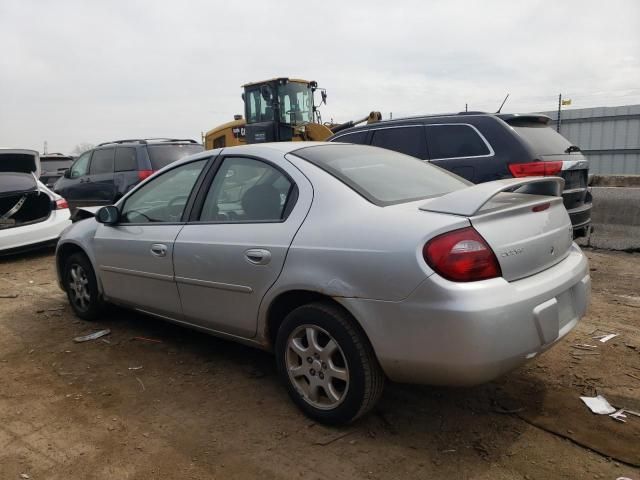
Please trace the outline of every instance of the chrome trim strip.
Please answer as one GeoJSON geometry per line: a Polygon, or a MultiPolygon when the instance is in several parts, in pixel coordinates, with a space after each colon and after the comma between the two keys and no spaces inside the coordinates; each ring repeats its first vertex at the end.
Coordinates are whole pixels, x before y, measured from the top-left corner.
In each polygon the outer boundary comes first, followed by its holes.
{"type": "Polygon", "coordinates": [[[175,278],[176,282],[185,284],[190,285],[200,286],[210,288],[233,291],[244,293],[252,293],[253,289],[248,286],[224,283],[183,277],[176,276],[175,278]]]}
{"type": "Polygon", "coordinates": [[[173,275],[160,274],[156,273],[149,272],[145,272],[110,266],[100,265],[99,269],[103,271],[128,275],[154,279],[164,281],[174,281],[173,275]]]}

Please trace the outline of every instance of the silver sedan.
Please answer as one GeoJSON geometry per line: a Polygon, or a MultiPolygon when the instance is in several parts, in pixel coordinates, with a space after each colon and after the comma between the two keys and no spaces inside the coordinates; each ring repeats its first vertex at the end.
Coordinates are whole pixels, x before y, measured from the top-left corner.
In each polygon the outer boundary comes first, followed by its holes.
{"type": "Polygon", "coordinates": [[[367,146],[332,143],[276,143],[211,150],[176,162],[150,177],[113,206],[103,207],[65,231],[57,247],[58,279],[78,317],[95,319],[108,302],[274,352],[279,371],[294,402],[309,416],[326,423],[347,423],[368,412],[380,397],[385,380],[446,385],[469,385],[490,381],[540,354],[568,333],[585,313],[591,288],[587,259],[572,241],[571,223],[560,196],[564,180],[554,177],[502,180],[476,185],[429,164],[398,153],[367,146]]]}

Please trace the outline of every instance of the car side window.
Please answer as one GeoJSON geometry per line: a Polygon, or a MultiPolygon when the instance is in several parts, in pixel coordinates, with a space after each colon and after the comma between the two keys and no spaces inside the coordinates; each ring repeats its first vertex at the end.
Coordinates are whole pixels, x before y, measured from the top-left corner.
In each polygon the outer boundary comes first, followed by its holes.
{"type": "Polygon", "coordinates": [[[350,143],[359,144],[365,144],[367,135],[367,131],[365,129],[364,131],[360,131],[348,133],[338,137],[331,141],[350,143]]]}
{"type": "Polygon", "coordinates": [[[151,180],[137,190],[126,199],[121,211],[121,223],[144,223],[167,222],[177,222],[181,221],[187,201],[198,178],[208,159],[203,159],[174,168],[151,180]]]}
{"type": "Polygon", "coordinates": [[[91,151],[82,154],[74,163],[71,167],[70,172],[70,178],[78,178],[82,176],[87,174],[89,165],[89,161],[91,157],[91,151]]]}
{"type": "Polygon", "coordinates": [[[422,159],[427,159],[427,148],[424,127],[420,126],[411,126],[409,127],[403,127],[389,128],[374,130],[371,145],[392,150],[422,159]]]}
{"type": "Polygon", "coordinates": [[[490,155],[491,153],[488,147],[477,131],[471,126],[462,124],[456,125],[446,124],[448,125],[430,125],[426,127],[427,131],[427,137],[429,148],[429,156],[431,160],[439,159],[483,156],[490,155]]]}
{"type": "Polygon", "coordinates": [[[294,192],[294,185],[288,177],[279,170],[265,162],[251,158],[235,157],[227,157],[223,161],[212,183],[205,199],[199,220],[205,222],[239,223],[254,222],[278,222],[284,219],[288,204],[294,192]]]}
{"type": "Polygon", "coordinates": [[[129,147],[119,147],[116,149],[115,160],[115,171],[117,172],[137,170],[136,153],[136,149],[129,147]]]}
{"type": "Polygon", "coordinates": [[[93,154],[90,167],[89,172],[92,175],[108,173],[113,173],[114,169],[114,157],[115,149],[111,148],[95,150],[93,154]]]}

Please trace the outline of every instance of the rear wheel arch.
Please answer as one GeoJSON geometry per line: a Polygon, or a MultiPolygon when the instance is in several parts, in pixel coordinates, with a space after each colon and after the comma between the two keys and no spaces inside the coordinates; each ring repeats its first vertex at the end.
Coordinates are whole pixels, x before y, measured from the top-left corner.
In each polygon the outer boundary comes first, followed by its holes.
{"type": "Polygon", "coordinates": [[[352,322],[354,327],[359,330],[372,347],[371,341],[358,320],[353,313],[333,297],[311,290],[298,289],[282,292],[272,300],[267,310],[266,319],[265,335],[270,347],[274,347],[279,328],[288,314],[300,306],[318,302],[332,305],[343,311],[348,315],[352,322]]]}

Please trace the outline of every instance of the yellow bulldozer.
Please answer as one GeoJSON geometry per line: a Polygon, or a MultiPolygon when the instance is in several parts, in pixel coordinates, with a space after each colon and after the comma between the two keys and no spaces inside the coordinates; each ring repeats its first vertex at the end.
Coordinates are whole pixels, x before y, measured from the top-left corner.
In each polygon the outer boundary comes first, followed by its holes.
{"type": "Polygon", "coordinates": [[[339,131],[363,122],[372,123],[381,120],[381,112],[372,112],[362,119],[339,124],[322,123],[319,106],[315,104],[315,92],[319,90],[321,97],[320,105],[326,103],[327,95],[325,90],[318,87],[318,82],[282,77],[259,82],[244,84],[242,98],[244,102],[245,116],[235,115],[234,120],[210,130],[203,135],[203,142],[206,149],[212,149],[245,144],[280,141],[323,141],[339,131]]]}

